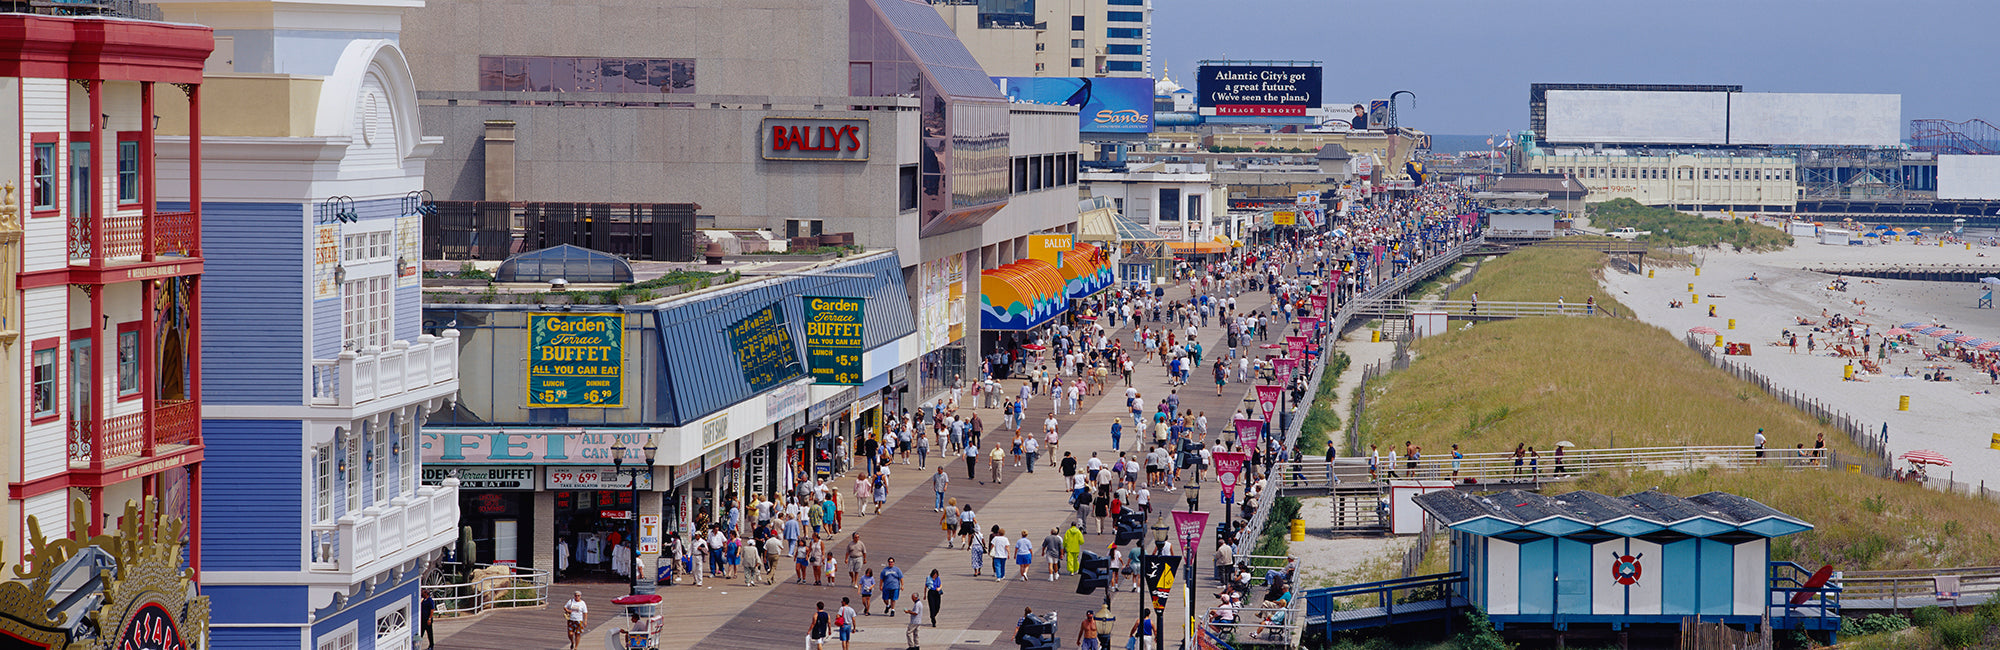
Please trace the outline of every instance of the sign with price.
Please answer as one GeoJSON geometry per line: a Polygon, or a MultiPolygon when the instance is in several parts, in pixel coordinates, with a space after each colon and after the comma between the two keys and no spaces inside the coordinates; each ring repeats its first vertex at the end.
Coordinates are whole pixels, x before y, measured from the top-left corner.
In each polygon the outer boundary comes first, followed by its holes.
{"type": "Polygon", "coordinates": [[[863,383],[862,355],[864,351],[863,329],[865,299],[857,297],[802,296],[805,317],[805,342],[810,372],[817,384],[856,385],[863,383]]]}
{"type": "Polygon", "coordinates": [[[622,474],[612,468],[584,467],[549,467],[546,471],[546,490],[621,490],[632,489],[634,475],[638,480],[638,489],[652,491],[652,477],[650,472],[627,472],[622,474]]]}
{"type": "Polygon", "coordinates": [[[530,408],[622,408],[624,314],[535,313],[530,315],[529,354],[526,406],[530,408]]]}
{"type": "Polygon", "coordinates": [[[805,374],[781,305],[774,303],[748,315],[732,324],[727,331],[745,381],[758,393],[776,386],[796,380],[805,374]]]}

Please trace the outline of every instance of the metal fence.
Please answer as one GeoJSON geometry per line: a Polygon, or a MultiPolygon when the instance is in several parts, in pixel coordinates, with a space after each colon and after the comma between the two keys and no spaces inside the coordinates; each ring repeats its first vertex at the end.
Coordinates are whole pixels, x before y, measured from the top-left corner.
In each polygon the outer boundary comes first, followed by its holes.
{"type": "Polygon", "coordinates": [[[1889,456],[1885,433],[1878,435],[1870,431],[1870,426],[1852,415],[1836,409],[1800,391],[1789,389],[1744,364],[1731,359],[1720,350],[1708,344],[1696,335],[1687,335],[1684,340],[1689,347],[1699,353],[1713,365],[1739,379],[1757,386],[1780,401],[1846,433],[1853,442],[1885,464],[1889,456]]]}
{"type": "MultiPolygon", "coordinates": [[[[436,615],[443,617],[470,616],[498,609],[524,607],[540,607],[546,605],[551,576],[550,571],[509,567],[510,573],[475,578],[443,574],[427,576],[421,588],[433,593],[437,601],[436,615]]],[[[485,565],[481,569],[489,569],[494,565],[485,565]]]]}

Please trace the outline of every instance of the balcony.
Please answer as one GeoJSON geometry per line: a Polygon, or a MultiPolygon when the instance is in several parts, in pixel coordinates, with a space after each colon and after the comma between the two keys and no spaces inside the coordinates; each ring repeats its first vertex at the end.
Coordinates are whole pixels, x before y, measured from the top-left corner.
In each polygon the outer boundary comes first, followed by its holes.
{"type": "Polygon", "coordinates": [[[145,240],[145,218],[141,215],[122,215],[110,216],[103,219],[102,255],[96,255],[91,229],[93,225],[87,218],[71,217],[69,223],[69,258],[72,263],[89,263],[94,259],[105,261],[136,261],[151,256],[172,256],[193,257],[198,250],[199,235],[194,213],[186,211],[176,212],[156,212],[153,217],[153,237],[150,247],[145,240]]]}
{"type": "Polygon", "coordinates": [[[360,351],[342,351],[336,359],[315,359],[313,365],[311,405],[318,406],[352,408],[391,398],[405,397],[424,399],[446,395],[456,390],[458,362],[458,330],[446,329],[440,338],[424,334],[415,342],[396,340],[386,349],[370,347],[360,351]]]}
{"type": "Polygon", "coordinates": [[[145,411],[106,418],[102,424],[86,420],[69,421],[68,457],[71,468],[104,467],[143,457],[171,454],[200,443],[199,411],[197,403],[187,400],[160,401],[153,409],[154,421],[150,436],[145,424],[145,411]]]}
{"type": "Polygon", "coordinates": [[[314,524],[311,528],[309,571],[357,576],[372,575],[381,569],[398,566],[451,543],[456,537],[459,516],[457,478],[447,478],[442,486],[420,486],[414,496],[398,496],[385,506],[380,504],[347,514],[334,522],[314,524]]]}

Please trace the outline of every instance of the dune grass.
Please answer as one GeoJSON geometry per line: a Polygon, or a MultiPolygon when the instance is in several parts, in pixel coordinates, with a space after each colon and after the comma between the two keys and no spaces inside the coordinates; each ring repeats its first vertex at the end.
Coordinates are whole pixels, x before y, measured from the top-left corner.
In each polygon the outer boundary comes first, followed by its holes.
{"type": "Polygon", "coordinates": [[[1547,452],[1558,440],[1569,440],[1584,448],[1702,445],[1749,445],[1756,428],[1765,428],[1770,448],[1788,448],[1801,443],[1811,447],[1815,434],[1824,433],[1835,451],[1853,451],[1844,434],[1719,371],[1670,335],[1643,323],[1619,319],[1552,317],[1495,322],[1424,339],[1415,344],[1416,363],[1371,385],[1362,425],[1363,442],[1388,446],[1412,439],[1438,455],[1457,442],[1468,453],[1510,451],[1521,442],[1547,452]]]}
{"type": "Polygon", "coordinates": [[[1587,298],[1595,297],[1597,303],[1622,313],[1630,313],[1623,305],[1604,293],[1597,279],[1606,258],[1606,254],[1586,249],[1552,248],[1535,248],[1531,247],[1484,262],[1476,276],[1448,297],[1452,300],[1469,300],[1476,291],[1481,301],[1508,302],[1553,302],[1559,297],[1580,310],[1587,298]]]}
{"type": "MultiPolygon", "coordinates": [[[[1648,325],[1624,319],[1555,317],[1494,322],[1427,338],[1415,343],[1416,362],[1372,385],[1361,426],[1363,442],[1388,446],[1412,439],[1438,455],[1455,442],[1468,452],[1509,451],[1519,442],[1545,449],[1565,438],[1584,448],[1749,444],[1756,429],[1765,428],[1772,449],[1811,444],[1823,432],[1831,449],[1849,455],[1857,452],[1843,433],[1718,370],[1671,335],[1648,325]]],[[[1674,474],[1617,472],[1586,477],[1576,488],[1618,495],[1656,488],[1680,497],[1720,490],[1756,499],[1817,526],[1815,530],[1774,541],[1773,557],[1812,566],[1831,563],[1847,571],[2000,564],[2000,509],[1987,501],[1844,472],[1772,469],[1737,471],[1705,470],[1674,474]]],[[[1552,291],[1576,291],[1602,262],[1599,254],[1571,250],[1529,250],[1487,263],[1473,284],[1486,283],[1481,300],[1539,300],[1552,291]]]]}
{"type": "Polygon", "coordinates": [[[1756,224],[1744,219],[1712,219],[1664,208],[1647,207],[1626,197],[1589,205],[1589,217],[1593,226],[1607,229],[1630,227],[1652,233],[1640,237],[1639,241],[1656,245],[1714,247],[1727,243],[1737,248],[1755,251],[1784,249],[1794,244],[1792,236],[1776,228],[1756,224]]]}

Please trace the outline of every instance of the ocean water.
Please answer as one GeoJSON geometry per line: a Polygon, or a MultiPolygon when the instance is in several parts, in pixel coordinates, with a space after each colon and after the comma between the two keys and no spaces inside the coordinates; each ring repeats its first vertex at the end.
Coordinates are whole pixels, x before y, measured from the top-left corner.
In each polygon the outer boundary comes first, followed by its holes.
{"type": "Polygon", "coordinates": [[[1432,152],[1437,153],[1452,153],[1476,151],[1486,151],[1491,148],[1485,143],[1490,138],[1499,143],[1501,136],[1491,135],[1466,135],[1432,134],[1432,152]]]}

